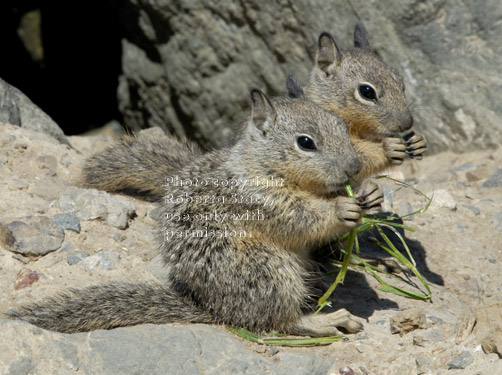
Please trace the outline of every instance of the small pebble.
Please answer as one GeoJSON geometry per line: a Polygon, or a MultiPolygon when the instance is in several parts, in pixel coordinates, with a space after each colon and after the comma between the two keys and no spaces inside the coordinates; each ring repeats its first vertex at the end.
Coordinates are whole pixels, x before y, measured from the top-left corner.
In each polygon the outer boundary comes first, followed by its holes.
{"type": "Polygon", "coordinates": [[[61,214],[57,214],[53,217],[53,221],[60,225],[62,227],[67,230],[71,230],[77,233],[80,233],[81,227],[79,219],[74,215],[70,213],[65,213],[61,214]]]}
{"type": "Polygon", "coordinates": [[[14,180],[11,180],[8,186],[8,189],[11,191],[20,190],[24,190],[28,188],[29,186],[29,184],[25,181],[17,179],[12,179],[14,180]]]}
{"type": "MultiPolygon", "coordinates": [[[[397,206],[396,211],[397,215],[401,217],[412,213],[414,210],[413,206],[408,202],[406,201],[402,202],[400,202],[397,206]]],[[[413,219],[413,216],[409,216],[404,219],[411,220],[413,219]]]]}
{"type": "Polygon", "coordinates": [[[17,275],[16,282],[15,280],[14,286],[14,290],[16,290],[24,288],[30,285],[39,280],[39,277],[38,273],[29,269],[22,269],[17,275]]]}
{"type": "Polygon", "coordinates": [[[417,375],[421,375],[430,372],[430,368],[432,367],[432,360],[427,357],[424,354],[420,353],[420,355],[419,353],[415,359],[415,360],[417,367],[417,375]]]}
{"type": "Polygon", "coordinates": [[[36,158],[35,161],[39,169],[47,169],[55,174],[57,170],[58,163],[55,157],[51,155],[43,155],[36,158]]]}
{"type": "Polygon", "coordinates": [[[490,221],[490,223],[492,227],[502,233],[502,229],[501,231],[502,225],[502,212],[498,212],[490,221]]]}
{"type": "Polygon", "coordinates": [[[426,326],[426,317],[425,312],[421,309],[410,309],[398,313],[393,317],[391,319],[391,333],[395,334],[398,333],[401,335],[417,329],[424,329],[426,326]]]}
{"type": "Polygon", "coordinates": [[[79,263],[86,268],[91,270],[98,266],[101,268],[109,270],[113,268],[116,264],[120,258],[120,256],[118,253],[104,249],[100,253],[87,257],[79,263]]]}
{"type": "Polygon", "coordinates": [[[471,162],[468,162],[456,167],[453,168],[449,171],[455,174],[458,172],[465,171],[476,167],[477,165],[471,162]]]}
{"type": "Polygon", "coordinates": [[[12,258],[18,260],[23,263],[26,264],[28,264],[30,260],[27,258],[19,254],[16,254],[12,255],[12,258]]]}
{"type": "Polygon", "coordinates": [[[481,180],[486,178],[490,176],[490,172],[486,166],[482,166],[467,172],[466,174],[466,178],[469,182],[473,182],[481,180]]]}
{"type": "Polygon", "coordinates": [[[361,332],[356,335],[356,340],[364,340],[369,339],[369,334],[366,332],[361,332]]]}
{"type": "Polygon", "coordinates": [[[496,330],[489,333],[481,342],[481,346],[485,353],[496,353],[502,359],[502,328],[497,328],[496,330]]]}
{"type": "Polygon", "coordinates": [[[500,187],[502,186],[502,168],[498,168],[482,185],[483,188],[500,187]]]}
{"type": "Polygon", "coordinates": [[[16,139],[13,144],[15,149],[21,152],[24,152],[28,147],[28,143],[23,139],[16,139]]]}
{"type": "Polygon", "coordinates": [[[443,189],[440,189],[435,191],[434,190],[433,197],[431,204],[431,208],[434,207],[438,208],[439,207],[446,208],[454,212],[457,208],[457,204],[455,200],[449,192],[443,189]]]}
{"type": "Polygon", "coordinates": [[[117,242],[122,242],[126,237],[123,233],[117,232],[112,235],[112,239],[117,242]]]}
{"type": "Polygon", "coordinates": [[[342,375],[354,375],[354,371],[348,366],[345,366],[339,369],[339,373],[342,375]]]}
{"type": "Polygon", "coordinates": [[[68,254],[67,261],[68,264],[71,265],[77,264],[79,262],[83,259],[89,257],[90,254],[85,252],[74,252],[76,253],[72,253],[68,254]]]}
{"type": "Polygon", "coordinates": [[[163,210],[161,207],[157,207],[155,208],[149,212],[149,217],[156,221],[161,222],[162,220],[162,216],[163,210]]]}
{"type": "Polygon", "coordinates": [[[476,216],[480,214],[480,209],[474,206],[470,205],[464,205],[462,206],[472,212],[476,216]]]}
{"type": "Polygon", "coordinates": [[[64,241],[62,246],[57,251],[57,253],[65,252],[70,251],[75,249],[75,244],[74,246],[73,242],[66,240],[68,241],[64,241]]]}
{"type": "Polygon", "coordinates": [[[448,369],[464,369],[470,364],[473,362],[473,358],[471,354],[469,352],[465,351],[455,358],[449,362],[447,363],[448,369]]]}

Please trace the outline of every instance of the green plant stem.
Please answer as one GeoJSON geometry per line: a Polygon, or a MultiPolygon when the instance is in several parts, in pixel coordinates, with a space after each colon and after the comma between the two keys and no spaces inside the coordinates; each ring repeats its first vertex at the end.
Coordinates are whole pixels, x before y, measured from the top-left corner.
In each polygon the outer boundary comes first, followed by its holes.
{"type": "Polygon", "coordinates": [[[228,327],[228,330],[240,337],[259,344],[282,346],[304,346],[327,345],[331,343],[339,341],[346,337],[342,335],[336,336],[321,337],[313,338],[286,338],[268,337],[262,338],[255,334],[245,329],[239,328],[228,327]]]}
{"type": "MultiPolygon", "coordinates": [[[[348,267],[354,245],[357,240],[357,233],[356,228],[352,228],[349,233],[347,243],[347,249],[345,253],[343,258],[342,267],[336,278],[334,283],[330,287],[318,301],[318,308],[316,312],[317,313],[330,303],[328,300],[330,296],[333,292],[339,283],[343,284],[348,267]]],[[[354,198],[354,194],[349,182],[347,181],[344,185],[345,188],[349,197],[354,198]]]]}

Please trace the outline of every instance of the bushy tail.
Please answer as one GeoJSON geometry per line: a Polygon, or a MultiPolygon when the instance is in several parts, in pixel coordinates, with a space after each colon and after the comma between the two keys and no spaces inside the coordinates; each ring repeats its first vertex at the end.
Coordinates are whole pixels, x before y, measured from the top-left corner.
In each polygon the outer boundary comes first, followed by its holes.
{"type": "Polygon", "coordinates": [[[215,319],[195,305],[192,300],[163,285],[118,283],[105,284],[81,289],[72,289],[61,294],[36,303],[9,310],[6,315],[11,318],[24,320],[45,329],[66,333],[84,332],[99,329],[110,329],[115,327],[128,326],[146,323],[152,323],[156,324],[177,322],[188,323],[214,323],[215,319]]]}
{"type": "Polygon", "coordinates": [[[182,142],[170,137],[147,133],[140,134],[136,137],[125,137],[117,143],[87,159],[83,168],[82,177],[82,184],[89,187],[110,192],[118,192],[141,197],[148,200],[157,201],[163,198],[165,194],[165,185],[166,177],[175,176],[177,172],[187,164],[203,153],[192,145],[182,142]]]}

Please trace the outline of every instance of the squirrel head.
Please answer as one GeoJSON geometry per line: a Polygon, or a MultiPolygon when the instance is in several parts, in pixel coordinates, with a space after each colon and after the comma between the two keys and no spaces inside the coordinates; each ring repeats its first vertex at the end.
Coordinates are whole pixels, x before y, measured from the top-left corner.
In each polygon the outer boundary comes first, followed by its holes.
{"type": "Polygon", "coordinates": [[[406,102],[403,78],[398,71],[390,67],[372,52],[365,29],[362,25],[356,25],[354,33],[354,48],[347,50],[340,50],[332,36],[324,32],[319,37],[314,67],[305,91],[307,98],[315,102],[331,113],[338,115],[346,122],[350,134],[363,138],[379,141],[384,137],[391,136],[409,129],[413,124],[413,118],[406,102]]]}
{"type": "Polygon", "coordinates": [[[361,164],[350,141],[346,126],[341,119],[328,113],[314,103],[299,99],[277,98],[272,101],[258,89],[251,92],[252,104],[251,116],[237,145],[235,157],[240,157],[243,165],[249,167],[248,172],[265,177],[282,178],[285,185],[322,195],[328,194],[343,188],[343,183],[360,171],[361,164]]]}

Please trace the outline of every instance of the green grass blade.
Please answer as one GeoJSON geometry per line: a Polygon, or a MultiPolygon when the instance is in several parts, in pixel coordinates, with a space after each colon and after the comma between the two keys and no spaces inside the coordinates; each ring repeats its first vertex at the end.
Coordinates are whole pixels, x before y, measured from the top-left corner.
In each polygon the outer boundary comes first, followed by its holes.
{"type": "MultiPolygon", "coordinates": [[[[347,241],[347,249],[344,256],[341,269],[337,275],[335,280],[332,284],[324,294],[318,301],[318,308],[316,314],[320,312],[323,308],[329,304],[328,300],[338,284],[341,283],[343,284],[348,267],[354,245],[357,240],[357,235],[356,228],[350,229],[349,235],[347,241]]],[[[349,181],[344,184],[346,190],[349,197],[354,198],[354,194],[351,187],[349,181]]]]}
{"type": "Polygon", "coordinates": [[[240,337],[256,343],[265,345],[286,346],[306,346],[327,345],[331,343],[339,341],[345,338],[343,335],[313,338],[297,338],[265,337],[263,338],[247,330],[241,328],[227,327],[228,330],[240,337]]]}

